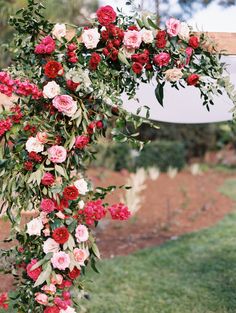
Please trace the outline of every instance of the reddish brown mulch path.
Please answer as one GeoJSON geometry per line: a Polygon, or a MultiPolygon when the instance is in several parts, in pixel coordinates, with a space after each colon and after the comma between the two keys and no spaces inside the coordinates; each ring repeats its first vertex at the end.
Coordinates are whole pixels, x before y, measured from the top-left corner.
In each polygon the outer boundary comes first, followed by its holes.
{"type": "MultiPolygon", "coordinates": [[[[107,258],[119,255],[125,255],[140,249],[158,245],[169,239],[174,238],[188,232],[196,231],[213,225],[234,209],[234,203],[232,200],[218,192],[219,187],[224,183],[225,179],[233,177],[233,175],[221,172],[208,171],[197,176],[194,176],[187,171],[182,171],[173,180],[166,174],[161,174],[159,178],[155,181],[147,179],[146,184],[146,189],[142,192],[143,204],[140,210],[129,221],[121,222],[115,222],[108,219],[101,222],[97,230],[97,241],[103,257],[107,258]]],[[[125,172],[117,173],[102,169],[100,170],[90,170],[88,174],[95,186],[124,185],[129,174],[125,172]]],[[[0,220],[0,241],[9,236],[9,223],[0,220]]],[[[5,275],[1,282],[0,291],[9,290],[12,284],[12,279],[5,275]]],[[[108,197],[108,202],[111,204],[120,200],[120,196],[121,190],[108,197]]],[[[0,247],[3,248],[3,243],[0,247]]]]}
{"type": "MultiPolygon", "coordinates": [[[[101,225],[97,232],[97,238],[103,257],[112,257],[118,255],[124,255],[140,249],[153,246],[158,245],[169,239],[182,234],[199,230],[213,225],[234,209],[234,201],[223,195],[218,191],[219,187],[224,183],[225,179],[234,176],[226,173],[209,171],[195,177],[189,171],[182,171],[173,180],[166,174],[161,174],[159,178],[155,181],[148,179],[146,182],[147,187],[142,193],[144,200],[141,209],[128,222],[118,222],[110,221],[101,225]]],[[[95,185],[124,184],[127,179],[120,173],[114,173],[107,171],[101,171],[101,175],[90,171],[95,185]]],[[[119,200],[119,196],[115,195],[109,198],[110,202],[119,200]]]]}

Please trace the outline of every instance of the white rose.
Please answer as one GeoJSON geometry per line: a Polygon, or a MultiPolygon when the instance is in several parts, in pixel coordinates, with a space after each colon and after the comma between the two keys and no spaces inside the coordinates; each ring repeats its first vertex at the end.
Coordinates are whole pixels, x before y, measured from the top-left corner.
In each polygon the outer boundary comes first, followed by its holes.
{"type": "Polygon", "coordinates": [[[65,24],[61,24],[57,23],[57,25],[56,23],[52,31],[52,33],[53,37],[58,39],[59,41],[62,38],[66,36],[66,26],[65,24]]]}
{"type": "Polygon", "coordinates": [[[60,248],[60,246],[54,239],[50,238],[49,238],[44,242],[43,246],[43,250],[45,254],[51,253],[49,252],[55,253],[59,252],[60,248]]]}
{"type": "Polygon", "coordinates": [[[154,36],[152,31],[150,30],[148,30],[144,28],[141,30],[142,40],[143,42],[147,44],[152,43],[154,39],[154,36]]]}
{"type": "Polygon", "coordinates": [[[80,200],[78,204],[79,209],[83,209],[85,205],[84,201],[82,200],[80,200]]]}
{"type": "Polygon", "coordinates": [[[190,36],[190,31],[189,27],[186,22],[181,22],[179,34],[178,32],[178,35],[182,40],[188,41],[190,36]]]}
{"type": "Polygon", "coordinates": [[[89,191],[87,182],[82,178],[83,179],[80,179],[74,182],[74,185],[78,190],[81,195],[84,195],[89,191]]]}
{"type": "Polygon", "coordinates": [[[100,39],[100,35],[97,28],[93,28],[91,29],[87,29],[83,31],[82,37],[82,41],[86,47],[88,49],[92,49],[96,48],[98,43],[100,39]]]}
{"type": "Polygon", "coordinates": [[[60,313],[76,313],[75,309],[69,306],[66,307],[68,308],[64,310],[62,309],[61,308],[60,313]]]}
{"type": "Polygon", "coordinates": [[[175,82],[182,78],[183,74],[181,70],[182,69],[173,68],[175,69],[170,69],[166,71],[165,72],[165,78],[166,80],[171,82],[175,82]]]}
{"type": "Polygon", "coordinates": [[[26,149],[30,154],[30,152],[34,152],[38,153],[43,151],[44,149],[44,145],[38,141],[38,139],[34,137],[29,137],[26,143],[26,149]]]}
{"type": "Polygon", "coordinates": [[[54,81],[49,82],[47,85],[44,86],[43,91],[44,98],[48,98],[51,99],[55,97],[60,94],[60,86],[54,81]]]}
{"type": "Polygon", "coordinates": [[[44,226],[41,219],[40,218],[36,218],[32,220],[28,223],[27,224],[27,231],[26,231],[30,236],[35,235],[40,236],[41,234],[41,232],[44,227],[44,226]]]}

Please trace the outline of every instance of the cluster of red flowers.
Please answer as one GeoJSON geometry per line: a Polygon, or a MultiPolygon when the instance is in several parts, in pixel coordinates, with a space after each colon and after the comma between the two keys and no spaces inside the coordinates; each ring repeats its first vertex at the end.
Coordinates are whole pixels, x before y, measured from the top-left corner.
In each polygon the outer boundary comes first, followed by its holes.
{"type": "Polygon", "coordinates": [[[156,35],[156,47],[160,49],[164,49],[166,47],[167,41],[167,34],[165,30],[159,30],[156,35]]]}
{"type": "Polygon", "coordinates": [[[71,63],[76,63],[78,62],[78,58],[76,53],[77,47],[78,46],[74,43],[72,43],[68,45],[67,49],[67,53],[68,61],[71,63]]]}
{"type": "Polygon", "coordinates": [[[94,52],[95,53],[92,53],[89,63],[89,68],[92,70],[96,70],[98,66],[101,61],[101,57],[98,53],[94,52]]]}
{"type": "Polygon", "coordinates": [[[8,304],[8,295],[5,291],[4,293],[1,293],[0,296],[0,307],[1,307],[6,310],[7,310],[9,305],[8,304]]]}
{"type": "Polygon", "coordinates": [[[141,53],[137,54],[133,54],[131,58],[133,62],[134,62],[132,66],[132,70],[137,74],[141,74],[141,73],[143,69],[144,64],[146,66],[144,67],[148,70],[152,69],[152,66],[150,62],[149,51],[147,50],[145,50],[141,53]]]}
{"type": "Polygon", "coordinates": [[[14,93],[20,96],[32,96],[32,98],[36,100],[42,97],[42,92],[35,84],[31,83],[28,81],[21,81],[17,79],[16,80],[12,79],[10,75],[8,73],[4,72],[0,72],[0,92],[8,96],[9,97],[11,97],[14,93]]]}
{"type": "Polygon", "coordinates": [[[41,40],[40,44],[38,44],[35,48],[35,54],[52,54],[55,50],[56,47],[55,42],[51,36],[46,36],[41,40]]]}
{"type": "Polygon", "coordinates": [[[108,208],[109,211],[113,220],[127,220],[130,216],[131,214],[129,210],[128,211],[128,207],[121,203],[117,204],[115,204],[108,208]]]}
{"type": "Polygon", "coordinates": [[[10,130],[12,126],[12,122],[10,118],[8,116],[8,118],[1,120],[0,121],[0,137],[2,137],[6,132],[10,130]]]}
{"type": "Polygon", "coordinates": [[[104,42],[105,41],[106,42],[106,46],[103,50],[103,54],[107,57],[111,59],[112,61],[116,61],[118,58],[118,53],[119,53],[118,49],[121,45],[122,41],[124,37],[124,30],[112,24],[108,26],[107,25],[106,30],[101,31],[101,36],[104,42]]]}
{"type": "Polygon", "coordinates": [[[84,208],[84,209],[79,210],[78,213],[79,215],[83,216],[87,225],[92,225],[93,223],[98,221],[105,217],[106,213],[106,211],[103,205],[101,200],[96,200],[98,201],[91,201],[87,203],[86,204],[84,208]]]}
{"type": "Polygon", "coordinates": [[[34,135],[35,134],[37,130],[35,126],[28,124],[27,123],[24,127],[24,131],[30,132],[31,135],[34,135]]]}
{"type": "Polygon", "coordinates": [[[44,71],[46,76],[49,78],[53,79],[57,77],[58,76],[62,76],[64,72],[64,70],[62,66],[59,62],[52,60],[53,61],[48,61],[44,67],[44,71]]]}

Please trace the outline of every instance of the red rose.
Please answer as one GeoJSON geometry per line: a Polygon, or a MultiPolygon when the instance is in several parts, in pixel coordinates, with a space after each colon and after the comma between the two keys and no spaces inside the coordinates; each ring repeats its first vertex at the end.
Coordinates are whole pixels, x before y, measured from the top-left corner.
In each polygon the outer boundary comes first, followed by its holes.
{"type": "Polygon", "coordinates": [[[59,204],[56,204],[56,207],[58,211],[64,211],[64,209],[69,207],[69,203],[68,200],[64,199],[61,199],[59,204]]]}
{"type": "Polygon", "coordinates": [[[109,32],[106,30],[104,30],[101,32],[101,36],[104,41],[107,41],[109,37],[109,32]]]}
{"type": "Polygon", "coordinates": [[[199,47],[199,38],[196,36],[191,36],[188,43],[190,47],[191,47],[195,49],[199,47]]]}
{"type": "Polygon", "coordinates": [[[89,66],[91,70],[96,70],[98,66],[101,61],[101,57],[98,53],[94,52],[95,53],[92,53],[89,63],[89,66]]]}
{"type": "Polygon", "coordinates": [[[108,49],[106,48],[104,48],[102,52],[104,55],[105,56],[107,57],[109,54],[110,53],[108,49]]]}
{"type": "Polygon", "coordinates": [[[56,306],[51,306],[53,307],[47,307],[44,311],[44,313],[60,313],[60,309],[56,306]]]}
{"type": "Polygon", "coordinates": [[[50,186],[55,182],[55,178],[53,174],[52,176],[52,174],[47,172],[48,173],[45,173],[41,181],[41,184],[45,186],[50,186]]]}
{"type": "Polygon", "coordinates": [[[195,74],[192,74],[188,76],[186,80],[188,85],[193,86],[194,86],[198,83],[199,79],[199,75],[195,74]]]}
{"type": "Polygon", "coordinates": [[[33,270],[30,269],[39,261],[36,259],[32,259],[30,263],[28,264],[26,268],[27,274],[32,280],[36,281],[41,273],[42,272],[42,268],[40,266],[33,270]]]}
{"type": "Polygon", "coordinates": [[[103,122],[101,120],[96,122],[96,126],[98,129],[102,129],[103,127],[103,122]]]}
{"type": "Polygon", "coordinates": [[[49,213],[53,212],[56,208],[54,201],[50,199],[46,198],[42,199],[42,200],[40,204],[40,207],[43,212],[49,213]]]}
{"type": "Polygon", "coordinates": [[[116,61],[118,58],[118,54],[119,54],[118,50],[114,49],[112,52],[110,57],[112,61],[116,61]]]}
{"type": "Polygon", "coordinates": [[[149,55],[148,54],[144,52],[145,53],[136,54],[132,55],[132,60],[135,62],[137,62],[143,65],[147,63],[148,63],[149,59],[149,55]]]}
{"type": "Polygon", "coordinates": [[[148,71],[152,71],[153,69],[153,67],[151,63],[147,63],[145,67],[146,70],[148,71]]]}
{"type": "Polygon", "coordinates": [[[61,63],[60,63],[56,61],[48,61],[44,68],[45,75],[49,78],[53,79],[59,76],[63,75],[64,71],[62,66],[61,63]]]}
{"type": "Polygon", "coordinates": [[[32,171],[33,169],[33,163],[29,161],[26,161],[24,164],[24,169],[28,171],[32,171]]]}
{"type": "Polygon", "coordinates": [[[116,39],[112,41],[113,46],[117,48],[119,48],[121,44],[121,40],[117,39],[116,39]]]}
{"type": "Polygon", "coordinates": [[[79,194],[78,189],[74,186],[69,186],[65,188],[63,192],[63,196],[65,200],[76,200],[78,198],[79,194]]]}
{"type": "Polygon", "coordinates": [[[108,5],[107,6],[103,6],[98,9],[97,12],[96,12],[99,23],[103,26],[107,26],[114,22],[115,22],[116,18],[116,13],[112,7],[108,5]]]}
{"type": "Polygon", "coordinates": [[[136,25],[132,25],[128,27],[128,30],[130,30],[133,31],[131,30],[139,31],[138,27],[136,25]]]}
{"type": "Polygon", "coordinates": [[[156,44],[157,48],[163,49],[164,48],[165,48],[167,42],[166,37],[167,33],[166,35],[166,31],[162,30],[158,31],[158,32],[156,36],[156,44]]]}
{"type": "Polygon", "coordinates": [[[83,149],[86,145],[87,146],[90,140],[88,136],[82,135],[78,136],[77,135],[75,142],[75,147],[79,149],[83,149]]]}
{"type": "Polygon", "coordinates": [[[133,62],[132,68],[133,72],[137,74],[140,74],[142,72],[143,68],[142,64],[141,64],[137,62],[135,62],[134,64],[133,62]]]}
{"type": "Polygon", "coordinates": [[[74,267],[74,268],[68,275],[69,278],[73,280],[80,276],[80,270],[76,267],[74,267]]]}
{"type": "Polygon", "coordinates": [[[76,91],[77,87],[81,84],[80,83],[76,83],[71,80],[68,80],[67,79],[66,84],[69,90],[74,91],[76,91]]]}
{"type": "Polygon", "coordinates": [[[37,163],[41,163],[42,161],[42,157],[35,152],[33,151],[28,154],[29,159],[35,161],[37,163]]]}
{"type": "Polygon", "coordinates": [[[153,62],[154,60],[154,63],[160,67],[165,66],[167,66],[170,61],[171,57],[170,59],[170,54],[165,52],[162,52],[157,55],[154,55],[153,62]]]}
{"type": "Polygon", "coordinates": [[[67,228],[65,227],[60,227],[58,228],[57,228],[53,231],[52,236],[52,237],[57,243],[62,244],[63,244],[68,241],[69,237],[69,232],[67,228]]]}

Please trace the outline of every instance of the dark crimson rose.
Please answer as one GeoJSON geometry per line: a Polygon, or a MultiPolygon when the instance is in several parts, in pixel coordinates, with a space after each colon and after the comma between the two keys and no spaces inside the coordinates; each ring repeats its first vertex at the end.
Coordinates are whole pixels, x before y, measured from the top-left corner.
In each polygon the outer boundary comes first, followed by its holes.
{"type": "Polygon", "coordinates": [[[67,79],[66,84],[69,90],[74,91],[76,91],[77,87],[81,84],[80,83],[76,83],[71,80],[68,80],[67,79]]]}
{"type": "Polygon", "coordinates": [[[156,44],[157,48],[163,49],[164,48],[165,48],[167,42],[166,37],[167,33],[165,32],[167,31],[162,30],[158,31],[158,32],[156,36],[156,44]]]}
{"type": "Polygon", "coordinates": [[[101,61],[101,57],[98,53],[94,52],[95,53],[92,53],[89,63],[89,66],[91,70],[96,70],[98,66],[101,61]]]}
{"type": "Polygon", "coordinates": [[[106,57],[110,54],[109,50],[106,48],[104,48],[102,52],[106,57]]]}
{"type": "Polygon", "coordinates": [[[142,64],[141,64],[137,62],[135,62],[134,64],[133,62],[132,68],[133,72],[137,74],[140,74],[142,72],[143,68],[142,64]]]}
{"type": "Polygon", "coordinates": [[[121,40],[117,39],[116,39],[112,41],[114,47],[119,48],[121,44],[121,40]]]}
{"type": "Polygon", "coordinates": [[[96,128],[96,122],[94,122],[96,121],[92,122],[88,125],[87,130],[89,134],[93,134],[96,128]]]}
{"type": "Polygon", "coordinates": [[[138,27],[136,25],[132,25],[128,27],[128,30],[132,30],[139,31],[138,27]]]}
{"type": "Polygon", "coordinates": [[[45,310],[44,308],[44,313],[60,313],[60,309],[56,306],[51,306],[53,307],[47,307],[45,310]]]}
{"type": "Polygon", "coordinates": [[[104,41],[107,41],[109,37],[109,32],[106,30],[104,30],[101,32],[101,36],[104,41]]]}
{"type": "Polygon", "coordinates": [[[35,152],[33,151],[28,154],[29,159],[35,161],[37,163],[41,163],[42,161],[42,157],[35,152]]]}
{"type": "Polygon", "coordinates": [[[111,60],[115,62],[118,58],[118,54],[119,54],[118,50],[114,49],[111,54],[110,56],[111,60]]]}
{"type": "Polygon", "coordinates": [[[192,74],[188,76],[186,80],[188,85],[193,86],[195,86],[199,81],[199,75],[195,74],[192,74]]]}
{"type": "Polygon", "coordinates": [[[115,22],[116,18],[116,13],[112,7],[108,5],[107,6],[103,6],[98,9],[96,13],[97,14],[98,22],[103,26],[107,26],[115,22]]]}
{"type": "Polygon", "coordinates": [[[56,61],[48,61],[44,68],[45,75],[49,78],[53,79],[57,77],[58,76],[62,76],[64,72],[64,70],[61,64],[62,63],[60,63],[56,61]]]}
{"type": "Polygon", "coordinates": [[[34,166],[32,162],[30,161],[26,161],[24,164],[24,169],[28,171],[32,171],[33,170],[33,166],[34,166]]]}
{"type": "Polygon", "coordinates": [[[110,40],[107,44],[106,48],[110,51],[112,48],[113,50],[113,45],[111,41],[110,40]]]}
{"type": "Polygon", "coordinates": [[[62,244],[66,243],[68,241],[69,237],[69,232],[66,227],[61,227],[57,228],[53,231],[52,236],[52,237],[57,243],[62,244]]]}
{"type": "Polygon", "coordinates": [[[98,129],[102,129],[103,127],[103,123],[100,119],[100,121],[98,121],[97,120],[96,125],[98,129]]]}
{"type": "Polygon", "coordinates": [[[81,273],[79,269],[75,267],[74,268],[68,275],[68,277],[72,280],[73,280],[80,276],[80,272],[81,273]]]}
{"type": "Polygon", "coordinates": [[[56,203],[56,209],[59,211],[64,211],[64,209],[69,207],[69,203],[68,200],[61,198],[63,199],[61,199],[59,204],[56,203]]]}
{"type": "Polygon", "coordinates": [[[74,186],[68,186],[67,188],[66,186],[63,192],[63,196],[65,200],[76,200],[78,198],[79,194],[78,189],[74,186]]]}
{"type": "Polygon", "coordinates": [[[193,47],[191,48],[195,49],[199,47],[199,38],[196,36],[191,36],[188,43],[190,47],[193,47]]]}
{"type": "Polygon", "coordinates": [[[41,273],[42,271],[42,267],[40,266],[33,270],[30,269],[39,261],[36,259],[32,259],[30,263],[27,265],[26,270],[28,276],[34,281],[36,281],[41,273]]]}
{"type": "Polygon", "coordinates": [[[88,136],[84,135],[79,135],[81,136],[77,136],[75,142],[75,147],[78,149],[82,149],[86,146],[87,146],[90,140],[88,136]]]}
{"type": "Polygon", "coordinates": [[[147,63],[145,67],[146,70],[148,71],[152,71],[153,69],[153,67],[151,63],[147,63]]]}

